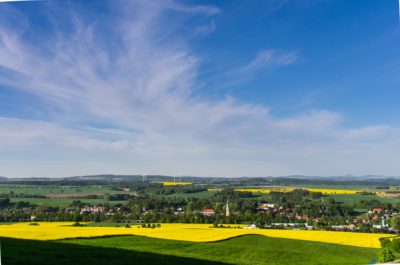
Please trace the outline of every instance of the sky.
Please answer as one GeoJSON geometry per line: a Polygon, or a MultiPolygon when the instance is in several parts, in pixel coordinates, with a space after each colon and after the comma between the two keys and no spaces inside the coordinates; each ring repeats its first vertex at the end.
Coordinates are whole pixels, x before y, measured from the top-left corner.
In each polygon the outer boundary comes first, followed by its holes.
{"type": "Polygon", "coordinates": [[[400,176],[400,29],[398,0],[346,0],[180,1],[70,0],[0,2],[0,175],[10,177],[62,177],[93,174],[156,174],[225,177],[302,175],[325,176],[374,174],[400,176]]]}

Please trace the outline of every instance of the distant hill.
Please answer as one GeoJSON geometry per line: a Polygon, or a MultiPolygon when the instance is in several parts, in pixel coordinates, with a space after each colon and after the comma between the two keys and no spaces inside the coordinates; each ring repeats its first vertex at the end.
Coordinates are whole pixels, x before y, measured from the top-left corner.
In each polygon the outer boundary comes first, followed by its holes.
{"type": "Polygon", "coordinates": [[[78,180],[87,181],[97,181],[118,182],[128,182],[143,181],[143,179],[147,180],[148,181],[170,181],[172,177],[173,176],[153,175],[119,175],[107,174],[103,174],[101,175],[96,175],[76,176],[64,178],[63,179],[63,180],[70,181],[80,181],[78,180]]]}
{"type": "Polygon", "coordinates": [[[316,176],[296,175],[290,175],[288,176],[284,176],[274,177],[277,178],[300,179],[309,180],[328,180],[326,179],[332,180],[336,180],[340,181],[347,180],[369,180],[378,179],[376,180],[383,179],[399,179],[400,177],[400,176],[395,176],[375,175],[367,175],[357,176],[353,175],[333,176],[316,176]]]}
{"type": "Polygon", "coordinates": [[[280,176],[272,177],[268,176],[260,177],[207,177],[185,176],[150,175],[141,175],[137,174],[127,175],[105,174],[99,174],[97,175],[88,175],[59,178],[46,178],[42,177],[36,178],[12,178],[0,177],[0,182],[20,183],[25,183],[30,184],[34,181],[36,184],[73,185],[89,184],[96,185],[104,183],[139,182],[153,182],[176,181],[186,181],[200,184],[223,185],[234,185],[238,186],[245,185],[302,185],[306,184],[311,185],[342,184],[352,184],[352,182],[360,182],[361,184],[380,185],[400,185],[400,177],[377,175],[353,176],[354,175],[336,176],[312,176],[298,175],[280,176]]]}

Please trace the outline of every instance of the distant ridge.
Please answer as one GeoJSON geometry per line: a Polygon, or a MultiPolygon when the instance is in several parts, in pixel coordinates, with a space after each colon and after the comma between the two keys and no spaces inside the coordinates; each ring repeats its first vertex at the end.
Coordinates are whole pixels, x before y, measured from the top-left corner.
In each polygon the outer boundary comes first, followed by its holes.
{"type": "Polygon", "coordinates": [[[359,176],[353,175],[333,176],[317,176],[297,175],[287,175],[289,176],[284,176],[274,177],[277,178],[288,178],[299,179],[316,180],[321,179],[342,180],[362,180],[381,179],[399,179],[400,177],[400,176],[395,176],[375,175],[365,175],[359,176]]]}
{"type": "Polygon", "coordinates": [[[177,181],[204,182],[217,183],[228,180],[236,182],[253,180],[254,182],[267,180],[270,181],[274,180],[274,182],[281,180],[304,181],[331,181],[335,182],[352,181],[372,181],[393,180],[400,181],[400,176],[371,175],[357,176],[352,175],[336,176],[315,176],[299,175],[277,176],[258,176],[226,177],[209,177],[187,176],[150,175],[133,174],[131,175],[105,174],[98,174],[96,175],[87,175],[58,178],[39,177],[19,178],[9,178],[0,176],[0,181],[5,182],[74,182],[79,182],[83,181],[90,182],[140,182],[144,181],[148,182],[177,181]]]}

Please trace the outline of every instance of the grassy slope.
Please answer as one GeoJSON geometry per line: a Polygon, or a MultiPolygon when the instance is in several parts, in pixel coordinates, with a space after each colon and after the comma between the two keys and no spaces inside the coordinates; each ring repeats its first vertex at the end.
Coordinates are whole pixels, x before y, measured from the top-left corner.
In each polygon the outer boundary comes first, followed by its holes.
{"type": "Polygon", "coordinates": [[[70,264],[79,265],[121,265],[128,264],[132,265],[139,264],[143,264],[156,265],[160,264],[167,265],[184,265],[188,264],[199,265],[223,265],[223,263],[211,262],[189,258],[143,252],[114,248],[102,248],[50,241],[41,241],[25,240],[5,238],[1,238],[2,248],[2,264],[7,265],[72,265],[70,264]]]}
{"type": "Polygon", "coordinates": [[[251,236],[245,236],[214,243],[198,243],[156,239],[135,236],[119,237],[111,237],[92,239],[81,239],[65,240],[64,242],[92,246],[123,249],[144,252],[150,252],[159,254],[168,255],[198,259],[203,259],[234,264],[268,264],[272,265],[283,264],[305,264],[309,265],[316,264],[367,264],[374,259],[378,250],[372,249],[344,246],[331,244],[274,238],[253,235],[251,236]]]}

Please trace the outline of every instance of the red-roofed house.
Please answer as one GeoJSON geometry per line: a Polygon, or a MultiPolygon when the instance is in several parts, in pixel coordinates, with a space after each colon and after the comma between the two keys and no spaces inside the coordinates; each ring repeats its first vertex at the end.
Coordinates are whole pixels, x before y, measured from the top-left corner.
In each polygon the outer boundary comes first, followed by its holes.
{"type": "Polygon", "coordinates": [[[204,209],[202,212],[203,215],[209,217],[215,216],[214,215],[215,213],[213,209],[204,209]]]}
{"type": "Polygon", "coordinates": [[[372,211],[375,213],[381,213],[382,212],[382,208],[374,208],[372,211]]]}

